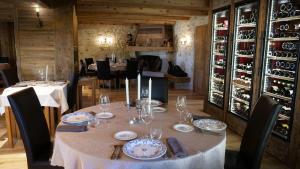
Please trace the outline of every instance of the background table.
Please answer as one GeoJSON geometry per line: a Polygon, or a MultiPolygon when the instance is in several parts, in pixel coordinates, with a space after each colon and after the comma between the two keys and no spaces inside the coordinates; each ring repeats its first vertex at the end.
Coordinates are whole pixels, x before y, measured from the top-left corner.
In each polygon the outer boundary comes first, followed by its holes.
{"type": "MultiPolygon", "coordinates": [[[[120,160],[110,160],[110,157],[113,151],[113,145],[126,143],[113,138],[114,133],[124,130],[131,130],[137,132],[139,136],[143,136],[146,132],[145,124],[131,125],[128,124],[128,120],[132,113],[128,113],[123,103],[111,103],[111,112],[115,114],[114,118],[110,120],[107,124],[103,125],[99,128],[91,128],[86,132],[79,133],[63,132],[56,132],[55,143],[51,164],[54,165],[62,166],[66,169],[82,169],[86,168],[91,169],[108,169],[112,168],[121,169],[138,169],[142,168],[151,169],[164,169],[168,168],[177,169],[181,168],[188,169],[218,169],[223,168],[224,163],[226,135],[219,135],[196,132],[184,133],[176,131],[171,127],[178,121],[178,113],[175,109],[175,105],[168,105],[168,111],[164,113],[154,113],[155,118],[151,125],[154,126],[160,126],[163,130],[163,136],[162,140],[164,140],[168,137],[172,136],[176,137],[189,154],[189,157],[181,159],[155,160],[150,162],[134,160],[122,154],[120,160]]],[[[100,107],[98,106],[94,106],[80,110],[81,111],[89,111],[100,112],[100,107]]],[[[131,111],[135,112],[134,107],[131,111]]]]}
{"type": "Polygon", "coordinates": [[[50,134],[54,135],[55,126],[54,123],[54,110],[50,110],[50,108],[57,108],[59,118],[62,113],[63,113],[69,109],[69,107],[67,101],[67,83],[66,83],[62,85],[55,85],[37,84],[33,86],[21,87],[13,87],[6,88],[0,96],[0,115],[1,115],[5,114],[8,137],[8,141],[9,147],[13,147],[14,141],[14,137],[18,137],[18,133],[16,130],[16,123],[14,117],[10,108],[10,104],[8,100],[7,96],[22,90],[29,87],[33,87],[38,97],[40,104],[45,107],[44,111],[48,127],[49,127],[50,133],[50,134]]]}

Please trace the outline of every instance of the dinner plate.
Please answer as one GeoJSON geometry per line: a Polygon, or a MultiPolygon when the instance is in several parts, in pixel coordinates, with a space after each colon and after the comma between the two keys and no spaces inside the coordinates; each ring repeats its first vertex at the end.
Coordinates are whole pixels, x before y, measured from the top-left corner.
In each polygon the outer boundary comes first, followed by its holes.
{"type": "Polygon", "coordinates": [[[176,130],[182,132],[190,132],[194,130],[194,127],[190,125],[186,124],[176,124],[172,127],[176,130]]]}
{"type": "Polygon", "coordinates": [[[132,131],[121,131],[116,133],[115,132],[114,137],[115,139],[123,141],[127,141],[135,139],[137,137],[137,133],[136,133],[132,131]]]}
{"type": "Polygon", "coordinates": [[[62,122],[67,124],[76,125],[87,125],[89,120],[90,120],[94,117],[89,113],[85,112],[77,112],[73,113],[67,114],[62,117],[62,122]]]}
{"type": "Polygon", "coordinates": [[[113,118],[114,116],[115,115],[110,112],[100,112],[102,113],[97,113],[95,116],[96,118],[105,119],[113,118]]]}
{"type": "Polygon", "coordinates": [[[157,140],[149,139],[136,139],[131,141],[130,141],[123,146],[123,153],[128,156],[134,159],[141,160],[152,160],[157,159],[161,157],[166,153],[167,149],[166,145],[164,145],[161,141],[157,140]]]}
{"type": "Polygon", "coordinates": [[[202,130],[213,132],[220,132],[226,129],[227,127],[228,126],[224,123],[218,120],[212,119],[201,119],[193,121],[193,125],[198,128],[202,130]]]}
{"type": "Polygon", "coordinates": [[[162,107],[153,107],[152,111],[154,112],[163,113],[161,112],[165,112],[168,110],[166,108],[162,107]]]}
{"type": "MultiPolygon", "coordinates": [[[[151,105],[154,107],[155,107],[159,106],[163,104],[161,101],[152,99],[151,101],[151,105]]],[[[147,101],[148,101],[148,98],[145,98],[142,100],[147,101]]]]}

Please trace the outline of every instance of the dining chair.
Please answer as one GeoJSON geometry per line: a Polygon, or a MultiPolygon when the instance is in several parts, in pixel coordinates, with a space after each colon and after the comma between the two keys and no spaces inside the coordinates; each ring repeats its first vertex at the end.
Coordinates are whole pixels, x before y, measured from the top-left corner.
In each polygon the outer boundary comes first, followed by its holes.
{"type": "Polygon", "coordinates": [[[51,166],[49,160],[52,155],[52,144],[50,138],[50,136],[45,117],[44,116],[43,111],[37,96],[33,88],[31,87],[18,92],[8,96],[8,99],[12,108],[18,126],[20,130],[21,138],[22,138],[26,154],[27,160],[28,169],[64,169],[61,167],[51,166]]]}
{"type": "Polygon", "coordinates": [[[78,73],[74,73],[71,78],[70,83],[70,85],[68,87],[67,96],[67,100],[69,108],[71,111],[72,112],[74,111],[77,97],[77,88],[79,79],[79,75],[78,73]]]}
{"type": "MultiPolygon", "coordinates": [[[[151,92],[152,99],[158,100],[164,102],[162,103],[167,103],[168,101],[168,78],[164,77],[160,78],[161,77],[153,77],[152,79],[151,77],[152,83],[152,94],[151,92]]],[[[143,77],[141,81],[141,92],[144,89],[148,89],[149,83],[149,78],[147,77],[143,77]]]]}
{"type": "Polygon", "coordinates": [[[115,75],[111,73],[109,61],[105,60],[103,61],[98,61],[96,62],[97,66],[97,75],[98,79],[104,81],[102,82],[104,88],[105,81],[109,81],[110,83],[110,89],[111,87],[111,80],[112,80],[116,77],[115,75]]]}
{"type": "Polygon", "coordinates": [[[79,72],[80,76],[85,76],[86,74],[86,69],[87,69],[85,64],[81,58],[80,60],[80,64],[81,68],[80,69],[80,74],[79,72]]]}
{"type": "Polygon", "coordinates": [[[14,85],[19,82],[18,73],[17,74],[17,69],[16,67],[12,67],[14,68],[4,69],[0,71],[2,79],[3,79],[4,84],[6,88],[11,86],[14,85]]]}
{"type": "Polygon", "coordinates": [[[252,114],[251,118],[249,120],[241,142],[240,151],[226,150],[225,157],[225,164],[224,169],[260,169],[261,162],[266,145],[276,121],[277,118],[282,106],[270,97],[263,94],[259,99],[254,108],[252,114]]]}
{"type": "Polygon", "coordinates": [[[127,60],[126,71],[126,77],[129,79],[136,79],[137,77],[138,65],[136,60],[127,60]]]}

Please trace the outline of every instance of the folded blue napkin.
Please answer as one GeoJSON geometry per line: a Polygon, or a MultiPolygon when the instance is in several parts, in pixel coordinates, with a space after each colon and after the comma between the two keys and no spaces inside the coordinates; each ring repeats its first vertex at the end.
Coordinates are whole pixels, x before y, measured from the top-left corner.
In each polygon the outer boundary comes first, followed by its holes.
{"type": "Polygon", "coordinates": [[[188,153],[183,149],[181,145],[176,138],[172,137],[168,137],[170,138],[167,138],[167,143],[175,156],[175,157],[179,158],[183,158],[188,156],[188,153]]]}
{"type": "Polygon", "coordinates": [[[56,131],[61,132],[83,132],[87,131],[87,126],[83,125],[84,126],[69,125],[63,124],[65,125],[59,125],[56,129],[56,131]]]}

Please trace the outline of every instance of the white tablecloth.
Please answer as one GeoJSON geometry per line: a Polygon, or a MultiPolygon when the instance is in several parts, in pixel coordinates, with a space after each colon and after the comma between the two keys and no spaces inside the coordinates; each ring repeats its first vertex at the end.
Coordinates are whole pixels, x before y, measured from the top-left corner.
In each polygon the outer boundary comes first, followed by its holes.
{"type": "MultiPolygon", "coordinates": [[[[172,136],[177,138],[181,142],[184,149],[186,149],[190,156],[182,159],[177,159],[173,158],[166,160],[161,159],[150,161],[141,161],[132,159],[123,154],[121,156],[121,160],[111,160],[110,157],[113,150],[113,145],[126,143],[112,138],[115,132],[123,130],[131,130],[136,132],[140,136],[146,132],[145,125],[141,124],[137,125],[128,125],[128,118],[129,115],[122,103],[113,103],[111,107],[111,112],[115,114],[115,117],[106,124],[99,128],[91,128],[86,132],[79,133],[65,132],[56,132],[55,142],[51,164],[57,166],[62,166],[66,169],[220,169],[224,168],[226,135],[219,135],[197,132],[184,133],[173,130],[172,126],[177,120],[178,114],[173,105],[168,105],[168,112],[162,113],[155,113],[155,118],[151,125],[156,126],[161,126],[163,129],[163,140],[168,137],[172,136]]],[[[80,111],[90,111],[99,112],[99,106],[93,106],[80,111]]]]}
{"type": "MultiPolygon", "coordinates": [[[[63,84],[65,85],[55,85],[43,86],[35,85],[37,86],[32,86],[34,89],[38,97],[39,101],[42,106],[53,107],[60,107],[61,109],[61,113],[63,113],[69,109],[69,107],[67,101],[67,84],[63,84]]],[[[0,115],[1,115],[5,112],[5,108],[3,107],[10,107],[10,104],[8,100],[7,96],[19,91],[29,87],[8,87],[10,88],[6,88],[0,96],[0,115]]]]}

